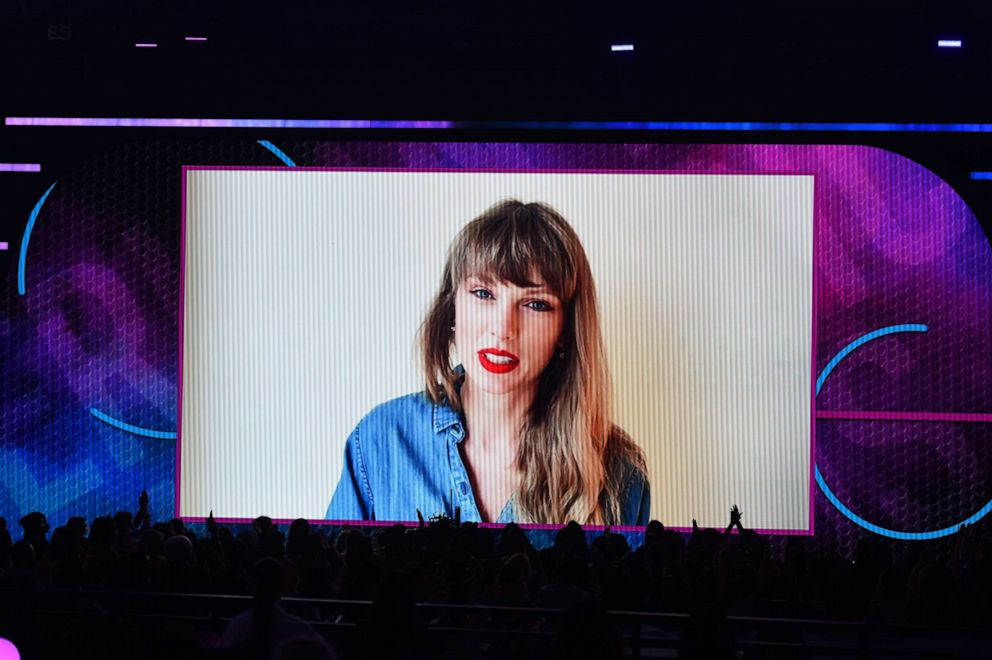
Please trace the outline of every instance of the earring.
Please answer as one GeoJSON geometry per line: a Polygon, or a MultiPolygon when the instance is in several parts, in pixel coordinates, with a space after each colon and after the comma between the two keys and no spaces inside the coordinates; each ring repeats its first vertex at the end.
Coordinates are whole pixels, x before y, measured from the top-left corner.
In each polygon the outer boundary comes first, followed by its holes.
{"type": "Polygon", "coordinates": [[[558,358],[560,359],[564,359],[565,357],[565,353],[566,352],[562,351],[558,354],[558,358]]]}

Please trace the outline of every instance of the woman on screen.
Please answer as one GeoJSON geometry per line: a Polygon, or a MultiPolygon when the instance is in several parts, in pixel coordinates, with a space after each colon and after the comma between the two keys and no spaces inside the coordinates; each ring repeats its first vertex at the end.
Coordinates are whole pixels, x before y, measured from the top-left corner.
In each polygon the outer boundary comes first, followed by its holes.
{"type": "Polygon", "coordinates": [[[610,382],[599,324],[595,288],[587,258],[576,233],[561,215],[547,205],[509,200],[495,205],[463,228],[450,246],[440,287],[420,331],[426,390],[376,406],[358,425],[347,441],[343,472],[327,512],[328,520],[406,521],[438,514],[453,516],[458,508],[462,520],[564,524],[571,520],[591,524],[644,525],[649,521],[649,490],[643,453],[610,418],[610,382]]]}

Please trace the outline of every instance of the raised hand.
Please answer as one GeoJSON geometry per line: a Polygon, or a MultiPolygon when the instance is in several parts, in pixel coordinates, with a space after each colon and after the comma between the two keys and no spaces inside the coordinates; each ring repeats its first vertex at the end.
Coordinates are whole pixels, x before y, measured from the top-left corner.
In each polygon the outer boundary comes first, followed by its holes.
{"type": "Polygon", "coordinates": [[[143,529],[146,527],[150,526],[149,497],[146,490],[143,490],[140,495],[138,502],[139,506],[138,511],[135,515],[133,523],[135,529],[143,529]]]}
{"type": "Polygon", "coordinates": [[[207,518],[206,522],[207,528],[209,532],[212,539],[217,539],[217,526],[214,517],[212,509],[207,518]]]}
{"type": "Polygon", "coordinates": [[[731,507],[730,513],[730,524],[733,526],[741,527],[742,513],[736,504],[731,507]]]}

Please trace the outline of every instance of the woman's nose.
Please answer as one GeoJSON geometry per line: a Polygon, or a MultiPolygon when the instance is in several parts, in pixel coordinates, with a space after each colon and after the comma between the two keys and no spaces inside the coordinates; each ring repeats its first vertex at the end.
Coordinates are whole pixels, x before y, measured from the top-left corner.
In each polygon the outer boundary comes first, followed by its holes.
{"type": "Polygon", "coordinates": [[[511,340],[516,338],[518,330],[518,325],[517,310],[515,305],[500,305],[496,311],[496,316],[493,323],[492,331],[497,340],[511,340]]]}

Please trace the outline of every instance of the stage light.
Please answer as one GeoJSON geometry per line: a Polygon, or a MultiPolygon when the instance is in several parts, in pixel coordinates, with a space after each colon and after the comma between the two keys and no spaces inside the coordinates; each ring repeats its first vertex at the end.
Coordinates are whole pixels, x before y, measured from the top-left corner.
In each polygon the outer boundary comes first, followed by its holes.
{"type": "Polygon", "coordinates": [[[7,242],[0,242],[0,251],[5,251],[9,249],[9,243],[7,242]]]}
{"type": "Polygon", "coordinates": [[[634,51],[634,44],[611,44],[611,52],[630,52],[634,51]]]}
{"type": "Polygon", "coordinates": [[[32,163],[0,163],[0,172],[40,172],[41,168],[40,164],[32,163]]]}
{"type": "Polygon", "coordinates": [[[183,39],[188,42],[205,42],[208,40],[207,37],[187,36],[183,39]]]}
{"type": "Polygon", "coordinates": [[[970,173],[969,178],[973,180],[992,180],[992,171],[974,171],[970,173]]]}
{"type": "Polygon", "coordinates": [[[0,638],[0,660],[20,660],[21,656],[16,646],[11,642],[3,638],[0,638]]]}
{"type": "Polygon", "coordinates": [[[157,43],[143,42],[139,42],[134,44],[135,47],[140,48],[157,48],[157,43]]]}
{"type": "Polygon", "coordinates": [[[943,48],[962,48],[962,41],[960,40],[942,39],[937,42],[938,47],[943,48]]]}

